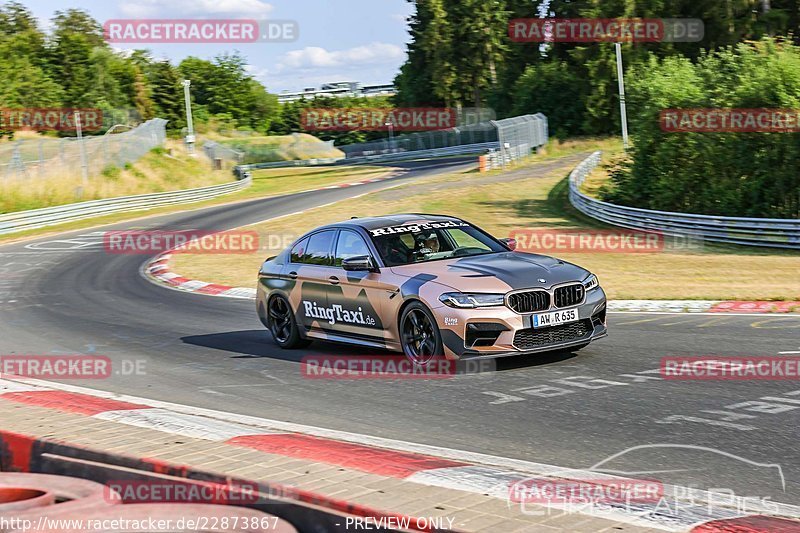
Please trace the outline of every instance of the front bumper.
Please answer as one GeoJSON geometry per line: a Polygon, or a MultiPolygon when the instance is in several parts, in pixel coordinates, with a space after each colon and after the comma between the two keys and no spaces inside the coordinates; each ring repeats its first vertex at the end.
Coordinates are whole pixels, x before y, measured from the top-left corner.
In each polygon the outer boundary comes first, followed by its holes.
{"type": "Polygon", "coordinates": [[[446,356],[453,359],[491,358],[560,350],[583,345],[607,335],[606,312],[606,296],[601,287],[587,293],[584,301],[580,305],[563,308],[550,308],[547,312],[577,309],[579,321],[567,324],[534,329],[530,327],[530,314],[519,314],[504,306],[469,309],[456,309],[444,305],[433,309],[441,332],[446,356]]]}

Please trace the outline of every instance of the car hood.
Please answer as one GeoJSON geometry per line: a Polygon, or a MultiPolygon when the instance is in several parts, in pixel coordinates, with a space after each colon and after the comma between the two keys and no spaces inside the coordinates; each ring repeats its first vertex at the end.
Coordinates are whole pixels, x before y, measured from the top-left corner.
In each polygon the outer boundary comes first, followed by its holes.
{"type": "Polygon", "coordinates": [[[517,252],[502,252],[496,253],[392,267],[392,273],[409,278],[423,273],[436,277],[430,280],[463,292],[485,292],[504,293],[512,290],[536,287],[550,288],[555,285],[571,281],[581,281],[589,275],[588,271],[578,266],[549,256],[517,252]]]}

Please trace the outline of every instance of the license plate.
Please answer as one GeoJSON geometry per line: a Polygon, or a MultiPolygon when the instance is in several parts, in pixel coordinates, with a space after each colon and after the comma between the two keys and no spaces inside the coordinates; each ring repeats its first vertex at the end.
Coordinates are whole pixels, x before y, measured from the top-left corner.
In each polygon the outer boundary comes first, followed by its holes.
{"type": "Polygon", "coordinates": [[[532,327],[535,328],[549,327],[578,321],[579,318],[577,309],[572,309],[570,310],[558,311],[549,313],[535,314],[531,316],[532,327]]]}

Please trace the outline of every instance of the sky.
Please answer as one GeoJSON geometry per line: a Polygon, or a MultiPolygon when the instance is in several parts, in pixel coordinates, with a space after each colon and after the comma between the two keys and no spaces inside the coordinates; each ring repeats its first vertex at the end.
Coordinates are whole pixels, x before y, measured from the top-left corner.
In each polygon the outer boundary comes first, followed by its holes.
{"type": "Polygon", "coordinates": [[[54,12],[72,7],[86,10],[101,24],[110,19],[268,19],[297,21],[300,38],[289,43],[207,44],[112,44],[114,48],[120,50],[148,48],[156,58],[166,58],[176,63],[189,55],[209,59],[221,53],[237,50],[247,58],[249,72],[273,93],[298,90],[334,81],[357,81],[367,84],[392,82],[405,58],[408,38],[406,18],[412,13],[413,5],[405,0],[104,0],[20,0],[37,16],[43,29],[47,31],[54,12]]]}

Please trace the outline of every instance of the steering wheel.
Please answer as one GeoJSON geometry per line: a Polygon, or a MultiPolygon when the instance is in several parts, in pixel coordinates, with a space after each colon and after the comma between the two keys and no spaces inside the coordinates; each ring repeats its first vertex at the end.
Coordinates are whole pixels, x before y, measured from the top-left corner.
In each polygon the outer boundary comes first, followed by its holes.
{"type": "Polygon", "coordinates": [[[481,253],[485,251],[481,248],[477,247],[459,247],[454,250],[452,254],[453,257],[459,257],[476,253],[481,253]]]}

